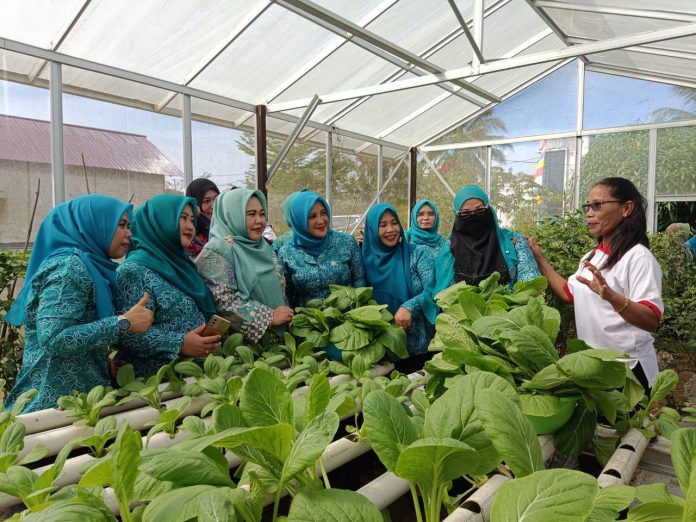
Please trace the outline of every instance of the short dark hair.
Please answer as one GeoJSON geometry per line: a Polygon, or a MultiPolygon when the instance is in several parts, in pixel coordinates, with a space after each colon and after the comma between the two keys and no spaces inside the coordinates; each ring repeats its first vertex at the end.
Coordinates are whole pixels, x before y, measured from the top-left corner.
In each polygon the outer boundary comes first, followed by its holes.
{"type": "MultiPolygon", "coordinates": [[[[623,202],[633,201],[634,209],[616,228],[612,236],[611,252],[601,269],[608,269],[615,265],[634,245],[641,244],[649,248],[649,242],[647,234],[647,220],[646,215],[647,203],[645,198],[640,193],[637,188],[630,180],[620,177],[607,177],[596,182],[593,186],[605,186],[609,188],[612,198],[623,202]]],[[[602,241],[601,237],[597,240],[602,241]]]]}

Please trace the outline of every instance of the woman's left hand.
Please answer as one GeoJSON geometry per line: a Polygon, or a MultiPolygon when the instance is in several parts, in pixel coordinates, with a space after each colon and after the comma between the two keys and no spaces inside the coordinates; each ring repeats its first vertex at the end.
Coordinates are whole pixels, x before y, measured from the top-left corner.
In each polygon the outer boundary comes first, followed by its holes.
{"type": "Polygon", "coordinates": [[[604,300],[611,301],[616,292],[608,286],[604,277],[596,266],[592,265],[589,261],[585,261],[584,265],[593,275],[593,279],[590,280],[580,275],[576,276],[577,280],[587,286],[604,300]]]}
{"type": "Polygon", "coordinates": [[[412,315],[410,311],[403,307],[400,307],[394,316],[394,323],[405,331],[409,331],[412,321],[412,315]]]}

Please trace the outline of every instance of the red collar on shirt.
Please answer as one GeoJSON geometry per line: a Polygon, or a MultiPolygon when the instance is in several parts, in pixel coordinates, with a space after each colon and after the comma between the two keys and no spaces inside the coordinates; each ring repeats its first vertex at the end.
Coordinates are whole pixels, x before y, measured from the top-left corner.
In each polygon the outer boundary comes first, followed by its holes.
{"type": "Polygon", "coordinates": [[[596,250],[598,250],[608,255],[612,254],[611,253],[611,247],[610,249],[609,245],[605,245],[604,243],[600,243],[596,248],[596,250]]]}

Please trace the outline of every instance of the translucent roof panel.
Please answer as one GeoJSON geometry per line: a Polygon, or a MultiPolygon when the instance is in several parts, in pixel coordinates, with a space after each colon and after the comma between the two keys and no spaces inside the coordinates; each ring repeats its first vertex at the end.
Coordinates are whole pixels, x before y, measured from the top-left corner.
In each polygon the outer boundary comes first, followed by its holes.
{"type": "Polygon", "coordinates": [[[139,0],[93,0],[66,39],[59,51],[71,55],[176,82],[184,82],[193,71],[200,67],[201,62],[228,40],[238,26],[251,12],[267,5],[266,1],[229,2],[222,0],[209,0],[205,2],[191,2],[179,0],[165,4],[158,2],[143,2],[139,0]]]}
{"type": "Polygon", "coordinates": [[[36,67],[45,62],[33,57],[1,49],[0,50],[0,75],[6,78],[29,75],[32,71],[37,70],[36,67]]]}
{"type": "Polygon", "coordinates": [[[671,75],[689,80],[696,84],[696,60],[692,59],[687,59],[665,56],[658,56],[647,53],[618,50],[589,56],[590,62],[621,67],[641,71],[648,71],[652,73],[671,75]]]}
{"type": "Polygon", "coordinates": [[[0,17],[0,37],[19,41],[44,48],[53,48],[56,43],[67,29],[72,20],[79,12],[85,2],[81,0],[64,0],[47,2],[43,0],[3,0],[1,5],[2,13],[0,17]]]}
{"type": "MultiPolygon", "coordinates": [[[[196,98],[191,98],[192,119],[224,126],[236,128],[243,126],[247,128],[253,129],[255,124],[255,114],[225,105],[219,104],[196,98]]],[[[177,104],[181,102],[181,97],[177,97],[174,102],[170,104],[173,108],[180,109],[177,104]]]]}
{"type": "Polygon", "coordinates": [[[305,19],[273,4],[208,67],[191,83],[192,87],[256,104],[265,102],[268,93],[296,70],[299,64],[315,53],[334,38],[334,34],[305,19]]]}
{"type": "Polygon", "coordinates": [[[389,8],[397,2],[394,0],[317,0],[315,3],[326,9],[331,11],[339,16],[359,25],[366,12],[377,10],[382,11],[389,8]]]}

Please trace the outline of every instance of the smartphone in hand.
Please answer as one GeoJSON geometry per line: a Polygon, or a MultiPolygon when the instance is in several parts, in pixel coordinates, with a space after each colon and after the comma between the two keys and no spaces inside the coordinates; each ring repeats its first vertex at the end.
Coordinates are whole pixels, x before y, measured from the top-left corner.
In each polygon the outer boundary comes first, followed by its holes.
{"type": "Polygon", "coordinates": [[[213,315],[208,322],[206,326],[201,335],[204,336],[220,335],[224,335],[230,327],[230,322],[227,320],[217,315],[213,315]]]}

